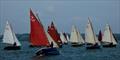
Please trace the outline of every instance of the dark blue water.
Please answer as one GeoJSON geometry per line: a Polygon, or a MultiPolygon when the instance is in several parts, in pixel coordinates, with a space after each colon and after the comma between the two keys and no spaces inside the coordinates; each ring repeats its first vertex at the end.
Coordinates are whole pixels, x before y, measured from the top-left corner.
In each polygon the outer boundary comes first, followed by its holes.
{"type": "MultiPolygon", "coordinates": [[[[17,51],[9,51],[3,50],[4,46],[4,44],[0,43],[0,60],[120,60],[120,35],[118,34],[115,35],[118,41],[118,44],[116,48],[105,48],[93,50],[86,50],[84,46],[82,47],[72,47],[68,44],[69,45],[64,45],[63,48],[59,48],[58,50],[60,51],[60,55],[52,56],[39,57],[38,55],[36,58],[35,53],[39,48],[30,48],[29,46],[28,39],[29,41],[28,36],[29,35],[25,34],[23,35],[18,35],[18,37],[20,41],[22,44],[22,49],[17,51]]],[[[1,38],[0,41],[2,40],[1,38]]]]}

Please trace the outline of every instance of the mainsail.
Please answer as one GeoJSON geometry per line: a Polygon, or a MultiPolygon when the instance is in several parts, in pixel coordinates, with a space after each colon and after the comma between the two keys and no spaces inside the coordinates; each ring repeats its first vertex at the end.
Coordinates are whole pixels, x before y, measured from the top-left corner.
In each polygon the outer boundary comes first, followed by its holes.
{"type": "Polygon", "coordinates": [[[77,43],[81,44],[85,42],[84,41],[81,35],[80,34],[80,33],[76,27],[77,26],[73,25],[72,28],[70,39],[70,42],[73,43],[77,43]]]}
{"type": "Polygon", "coordinates": [[[53,22],[52,21],[50,26],[48,26],[48,32],[49,34],[58,45],[62,44],[62,42],[60,38],[60,36],[53,22]]]}
{"type": "Polygon", "coordinates": [[[107,23],[106,25],[103,36],[102,42],[114,43],[112,44],[116,45],[117,43],[114,37],[110,27],[107,23]]]}
{"type": "Polygon", "coordinates": [[[4,33],[3,38],[3,43],[12,44],[16,43],[16,46],[21,46],[21,45],[16,36],[12,29],[12,28],[8,21],[7,20],[4,33]]]}
{"type": "Polygon", "coordinates": [[[82,37],[78,29],[77,28],[77,32],[78,40],[80,44],[84,44],[85,42],[82,37]]]}
{"type": "Polygon", "coordinates": [[[69,35],[66,35],[67,41],[70,41],[69,35]]]}
{"type": "Polygon", "coordinates": [[[46,32],[47,37],[50,44],[53,43],[53,47],[54,47],[58,48],[59,46],[58,45],[49,34],[50,33],[46,32]]]}
{"type": "Polygon", "coordinates": [[[85,36],[85,42],[91,44],[95,44],[99,42],[93,30],[92,22],[91,22],[89,18],[87,19],[89,19],[86,27],[85,36]]]}
{"type": "Polygon", "coordinates": [[[68,42],[62,32],[60,32],[60,37],[63,44],[68,42]]]}
{"type": "Polygon", "coordinates": [[[44,28],[41,22],[40,23],[40,19],[39,21],[38,19],[34,14],[30,8],[30,22],[31,26],[30,33],[30,44],[33,46],[49,46],[49,43],[46,35],[45,32],[44,28]]]}

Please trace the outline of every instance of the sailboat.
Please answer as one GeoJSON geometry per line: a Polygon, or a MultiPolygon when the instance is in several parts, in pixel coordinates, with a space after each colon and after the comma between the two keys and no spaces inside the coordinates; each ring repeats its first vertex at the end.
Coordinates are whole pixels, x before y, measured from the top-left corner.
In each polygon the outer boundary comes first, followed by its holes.
{"type": "Polygon", "coordinates": [[[41,56],[50,55],[59,55],[59,51],[57,50],[58,46],[57,44],[48,33],[49,32],[46,32],[42,24],[41,23],[41,22],[38,16],[37,15],[35,16],[30,8],[30,13],[31,27],[30,40],[30,41],[33,47],[34,46],[43,46],[43,48],[40,48],[36,53],[37,56],[41,56]]]}
{"type": "Polygon", "coordinates": [[[70,39],[70,41],[72,45],[72,46],[76,47],[74,46],[78,47],[76,46],[80,46],[84,45],[85,42],[84,41],[81,35],[80,34],[80,33],[76,27],[77,26],[73,25],[72,28],[70,39]]]}
{"type": "Polygon", "coordinates": [[[68,42],[66,38],[65,37],[61,31],[60,34],[60,38],[62,42],[62,44],[67,44],[68,42]]]}
{"type": "Polygon", "coordinates": [[[49,25],[48,28],[48,32],[49,34],[58,45],[60,47],[62,47],[62,42],[60,38],[60,36],[52,20],[50,27],[49,25]]]}
{"type": "Polygon", "coordinates": [[[102,41],[102,46],[105,47],[115,47],[117,44],[117,42],[115,38],[109,25],[107,24],[106,24],[103,36],[102,41]]]}
{"type": "Polygon", "coordinates": [[[5,43],[9,45],[5,47],[4,50],[19,50],[21,47],[21,45],[16,36],[15,33],[14,33],[12,28],[9,22],[7,20],[4,33],[3,38],[3,43],[5,43]]]}
{"type": "Polygon", "coordinates": [[[39,49],[36,53],[37,56],[42,56],[55,55],[59,55],[60,54],[58,50],[56,49],[59,48],[58,44],[55,42],[49,34],[50,33],[46,32],[47,37],[50,44],[51,44],[50,47],[47,47],[39,49]]]}
{"type": "Polygon", "coordinates": [[[87,19],[89,19],[86,27],[85,36],[85,40],[86,44],[85,44],[87,49],[95,49],[100,48],[100,43],[97,38],[93,30],[92,22],[91,22],[90,18],[87,19]]]}
{"type": "Polygon", "coordinates": [[[46,35],[44,28],[41,22],[40,23],[40,19],[37,17],[38,16],[34,14],[30,8],[30,26],[31,24],[30,28],[31,26],[30,31],[30,37],[29,35],[30,41],[30,47],[45,47],[50,46],[49,42],[46,35]]]}

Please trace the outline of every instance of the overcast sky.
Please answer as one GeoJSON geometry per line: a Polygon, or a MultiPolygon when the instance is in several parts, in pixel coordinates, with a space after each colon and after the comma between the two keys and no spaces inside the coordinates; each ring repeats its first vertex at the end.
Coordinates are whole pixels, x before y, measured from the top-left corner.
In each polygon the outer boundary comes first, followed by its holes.
{"type": "Polygon", "coordinates": [[[83,33],[85,32],[85,28],[87,23],[88,17],[90,17],[92,21],[94,30],[97,34],[101,28],[102,32],[103,31],[106,23],[110,24],[111,27],[113,32],[116,33],[120,33],[120,0],[99,0],[101,1],[93,0],[72,0],[60,0],[62,1],[54,0],[31,0],[33,1],[27,0],[19,0],[21,1],[13,0],[0,0],[0,34],[1,32],[3,33],[6,21],[7,19],[10,22],[13,28],[16,33],[29,33],[30,31],[30,23],[29,14],[29,10],[31,7],[33,11],[40,14],[39,15],[39,16],[42,22],[42,23],[45,27],[47,30],[47,26],[50,25],[51,21],[54,21],[57,28],[59,32],[62,31],[69,32],[71,31],[71,27],[74,23],[79,29],[82,34],[83,33]],[[55,20],[52,18],[55,17],[55,20]]]}

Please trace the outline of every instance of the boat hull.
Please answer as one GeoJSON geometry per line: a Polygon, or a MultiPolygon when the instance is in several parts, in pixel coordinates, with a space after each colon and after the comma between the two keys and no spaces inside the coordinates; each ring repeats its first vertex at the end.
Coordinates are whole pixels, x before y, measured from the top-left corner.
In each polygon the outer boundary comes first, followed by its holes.
{"type": "Polygon", "coordinates": [[[108,43],[104,44],[106,43],[102,44],[102,46],[107,48],[111,47],[115,47],[117,46],[112,43],[108,43]]]}
{"type": "Polygon", "coordinates": [[[3,49],[5,50],[20,50],[22,48],[19,46],[8,46],[3,49]]]}
{"type": "Polygon", "coordinates": [[[59,48],[62,48],[62,45],[59,45],[59,48]]]}
{"type": "Polygon", "coordinates": [[[43,47],[41,46],[34,45],[30,45],[28,46],[32,48],[33,47],[43,47]]]}
{"type": "Polygon", "coordinates": [[[93,44],[95,45],[88,45],[87,44],[86,49],[100,49],[100,46],[97,44],[93,44]]]}
{"type": "Polygon", "coordinates": [[[59,55],[59,51],[55,48],[46,48],[42,49],[37,52],[36,53],[37,56],[42,56],[55,55],[59,55]]]}
{"type": "Polygon", "coordinates": [[[79,47],[84,45],[84,44],[72,43],[72,45],[71,43],[72,47],[79,47]]]}

